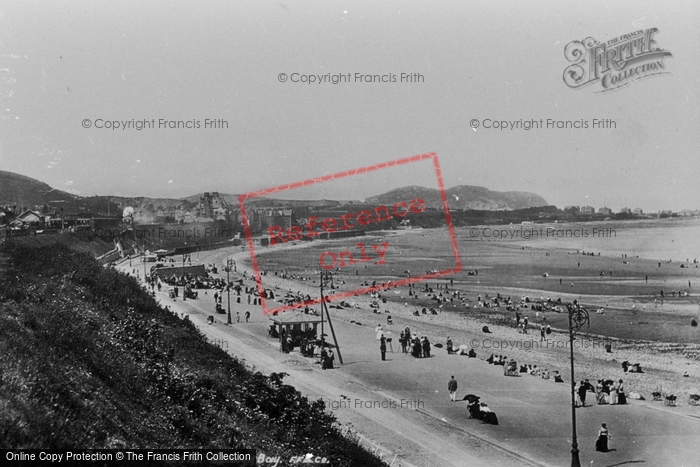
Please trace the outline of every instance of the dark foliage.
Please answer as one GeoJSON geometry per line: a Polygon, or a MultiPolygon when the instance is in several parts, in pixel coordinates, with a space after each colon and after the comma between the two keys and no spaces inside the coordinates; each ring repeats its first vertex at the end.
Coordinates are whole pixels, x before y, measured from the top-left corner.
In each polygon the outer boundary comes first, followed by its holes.
{"type": "Polygon", "coordinates": [[[254,372],[216,346],[210,345],[193,324],[160,307],[133,278],[98,264],[90,254],[77,252],[59,244],[40,248],[10,246],[4,251],[0,280],[0,448],[253,448],[266,454],[286,458],[307,453],[327,457],[333,466],[385,465],[356,442],[341,435],[335,418],[326,412],[322,401],[311,402],[283,380],[285,373],[266,375],[254,372]]]}

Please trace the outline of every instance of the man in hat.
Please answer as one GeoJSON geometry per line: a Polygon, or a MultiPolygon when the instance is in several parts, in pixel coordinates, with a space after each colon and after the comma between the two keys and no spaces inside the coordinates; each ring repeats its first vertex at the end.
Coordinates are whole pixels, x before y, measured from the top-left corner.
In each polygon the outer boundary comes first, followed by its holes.
{"type": "Polygon", "coordinates": [[[448,383],[448,389],[450,396],[450,398],[452,402],[456,401],[456,392],[458,385],[457,381],[456,381],[454,376],[451,376],[451,378],[448,383]]]}

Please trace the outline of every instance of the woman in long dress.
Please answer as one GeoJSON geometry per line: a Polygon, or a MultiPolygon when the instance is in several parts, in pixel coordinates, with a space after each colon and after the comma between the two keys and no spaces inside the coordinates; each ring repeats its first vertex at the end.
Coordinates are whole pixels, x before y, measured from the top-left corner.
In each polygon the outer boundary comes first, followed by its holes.
{"type": "Polygon", "coordinates": [[[328,354],[325,348],[322,347],[321,351],[320,352],[320,358],[323,371],[324,370],[328,368],[328,354]]]}
{"type": "Polygon", "coordinates": [[[610,400],[610,405],[617,405],[618,403],[618,391],[617,386],[616,388],[614,384],[611,384],[610,389],[610,396],[609,394],[610,400]]]}
{"type": "Polygon", "coordinates": [[[418,339],[414,339],[412,346],[412,356],[415,358],[420,358],[421,356],[421,344],[419,340],[418,339]]]}
{"type": "Polygon", "coordinates": [[[595,445],[596,451],[605,452],[609,450],[608,443],[610,436],[606,424],[604,422],[599,430],[598,435],[595,445]]]}
{"type": "Polygon", "coordinates": [[[584,404],[580,396],[581,392],[581,388],[583,387],[583,381],[581,381],[581,383],[576,387],[575,394],[575,405],[576,407],[580,407],[584,406],[584,404]]]}
{"type": "Polygon", "coordinates": [[[595,389],[596,391],[596,398],[597,404],[601,405],[607,403],[606,400],[605,396],[606,396],[605,392],[603,391],[603,387],[602,380],[598,380],[598,382],[595,389]]]}
{"type": "Polygon", "coordinates": [[[330,349],[328,349],[326,357],[326,369],[333,369],[334,367],[334,361],[335,357],[333,351],[330,349]]]}
{"type": "Polygon", "coordinates": [[[617,390],[618,394],[618,404],[626,404],[626,397],[624,389],[623,380],[621,379],[620,378],[617,390]]]}
{"type": "Polygon", "coordinates": [[[384,333],[384,332],[380,323],[375,329],[376,336],[376,340],[380,340],[384,333]]]}

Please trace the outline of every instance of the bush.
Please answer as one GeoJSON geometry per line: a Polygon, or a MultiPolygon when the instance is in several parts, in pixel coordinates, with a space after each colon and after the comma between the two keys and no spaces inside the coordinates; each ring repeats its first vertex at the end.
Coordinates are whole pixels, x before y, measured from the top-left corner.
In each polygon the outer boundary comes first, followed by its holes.
{"type": "Polygon", "coordinates": [[[353,440],[341,436],[335,418],[326,411],[322,401],[312,402],[284,382],[285,373],[264,374],[253,372],[217,346],[210,345],[191,322],[180,319],[161,307],[133,278],[100,264],[90,255],[57,245],[34,248],[10,245],[4,252],[7,265],[0,276],[0,408],[0,449],[54,448],[249,448],[284,458],[310,452],[328,458],[333,466],[371,466],[386,465],[353,440]]]}

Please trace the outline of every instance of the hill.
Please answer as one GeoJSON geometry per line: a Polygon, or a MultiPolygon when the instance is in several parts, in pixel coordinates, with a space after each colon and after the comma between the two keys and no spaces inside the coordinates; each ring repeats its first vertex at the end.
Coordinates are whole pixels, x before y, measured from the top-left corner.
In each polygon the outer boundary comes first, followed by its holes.
{"type": "Polygon", "coordinates": [[[7,171],[0,171],[0,205],[21,205],[40,206],[48,203],[52,201],[67,202],[71,202],[80,197],[71,194],[51,187],[47,184],[33,178],[7,171]]]}
{"type": "Polygon", "coordinates": [[[17,206],[19,210],[30,209],[41,211],[44,206],[54,209],[59,213],[78,215],[114,214],[120,212],[119,207],[114,201],[107,197],[101,196],[82,197],[60,190],[52,188],[47,184],[33,178],[7,171],[0,171],[0,206],[17,206]]]}
{"type": "MultiPolygon", "coordinates": [[[[15,205],[35,209],[46,205],[59,211],[63,209],[66,214],[109,214],[114,215],[121,212],[127,206],[131,206],[138,212],[141,220],[153,221],[157,209],[191,209],[199,202],[202,192],[183,198],[163,198],[107,196],[80,197],[51,187],[47,184],[33,178],[6,171],[0,171],[0,205],[15,205]]],[[[482,187],[462,185],[450,188],[446,190],[450,207],[454,209],[485,210],[513,210],[544,206],[548,204],[542,197],[533,193],[513,191],[505,192],[492,191],[482,187]]],[[[370,197],[365,200],[365,204],[390,204],[419,197],[423,199],[429,207],[442,208],[442,201],[438,190],[417,186],[408,186],[389,191],[383,194],[370,197]]],[[[247,200],[245,205],[250,208],[331,208],[340,206],[349,202],[329,199],[315,200],[293,200],[274,198],[266,196],[247,200]]],[[[238,208],[238,195],[234,194],[218,193],[234,209],[238,208]]]]}
{"type": "MultiPolygon", "coordinates": [[[[482,187],[462,185],[446,189],[448,203],[451,209],[480,210],[515,210],[548,205],[547,201],[539,195],[533,193],[514,191],[504,192],[492,191],[482,187]]],[[[390,205],[400,201],[406,201],[416,198],[422,198],[428,207],[437,208],[442,208],[442,201],[439,190],[435,189],[417,186],[409,186],[392,190],[383,194],[367,198],[365,204],[375,204],[390,205]]]]}
{"type": "Polygon", "coordinates": [[[0,449],[178,449],[253,449],[286,459],[308,452],[327,458],[330,466],[386,466],[352,439],[343,436],[334,417],[325,410],[323,401],[310,401],[283,380],[285,373],[266,375],[252,370],[220,348],[209,343],[188,319],[182,319],[159,305],[134,279],[112,268],[100,266],[90,253],[74,251],[63,245],[31,247],[9,245],[0,254],[0,449]]]}

